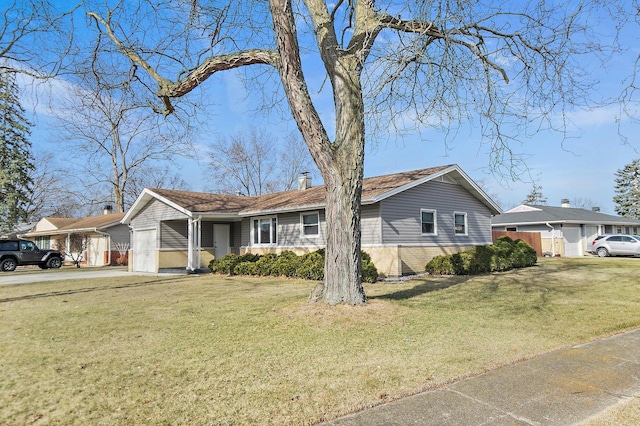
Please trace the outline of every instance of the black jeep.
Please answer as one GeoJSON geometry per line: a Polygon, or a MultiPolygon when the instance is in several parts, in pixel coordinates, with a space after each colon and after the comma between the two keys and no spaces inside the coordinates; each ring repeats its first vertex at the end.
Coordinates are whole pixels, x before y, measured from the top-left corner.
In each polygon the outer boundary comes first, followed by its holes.
{"type": "Polygon", "coordinates": [[[0,240],[0,271],[11,271],[15,270],[17,266],[28,265],[38,265],[41,269],[52,268],[60,268],[63,262],[63,258],[60,252],[56,250],[43,249],[39,249],[36,244],[31,241],[25,240],[0,240]]]}

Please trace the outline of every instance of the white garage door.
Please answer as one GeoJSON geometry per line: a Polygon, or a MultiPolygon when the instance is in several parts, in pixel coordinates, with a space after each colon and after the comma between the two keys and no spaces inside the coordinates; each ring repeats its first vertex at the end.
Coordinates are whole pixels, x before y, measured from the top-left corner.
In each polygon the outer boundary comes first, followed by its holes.
{"type": "Polygon", "coordinates": [[[580,227],[575,227],[563,226],[563,234],[565,241],[565,257],[578,257],[583,255],[582,250],[581,235],[581,231],[580,227]]]}
{"type": "Polygon", "coordinates": [[[134,230],[133,237],[133,272],[157,272],[156,259],[156,240],[157,232],[154,228],[149,230],[134,230]]]}

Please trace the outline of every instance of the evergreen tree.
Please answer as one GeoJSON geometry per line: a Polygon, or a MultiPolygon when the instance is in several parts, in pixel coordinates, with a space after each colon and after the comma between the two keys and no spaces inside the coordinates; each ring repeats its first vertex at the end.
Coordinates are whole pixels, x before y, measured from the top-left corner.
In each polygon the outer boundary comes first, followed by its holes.
{"type": "Polygon", "coordinates": [[[632,163],[628,164],[622,169],[618,170],[615,174],[615,190],[616,194],[613,198],[615,205],[615,210],[619,215],[630,218],[640,219],[640,159],[636,159],[632,163]]]}
{"type": "Polygon", "coordinates": [[[532,191],[526,196],[525,200],[523,200],[522,204],[535,205],[547,205],[547,199],[542,193],[542,187],[534,183],[533,186],[532,191]]]}
{"type": "Polygon", "coordinates": [[[25,117],[25,112],[18,99],[19,92],[14,73],[0,72],[0,231],[6,232],[13,230],[17,223],[26,219],[26,206],[29,200],[29,192],[32,184],[29,174],[34,168],[34,162],[29,139],[31,124],[25,117]]]}

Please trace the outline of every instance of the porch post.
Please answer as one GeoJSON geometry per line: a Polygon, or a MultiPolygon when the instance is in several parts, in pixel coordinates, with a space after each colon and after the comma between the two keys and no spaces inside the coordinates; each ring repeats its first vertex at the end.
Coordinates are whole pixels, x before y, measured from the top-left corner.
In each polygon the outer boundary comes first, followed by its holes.
{"type": "Polygon", "coordinates": [[[193,271],[193,237],[194,239],[193,232],[193,219],[189,216],[188,223],[188,258],[187,265],[186,267],[187,271],[193,271]]]}
{"type": "Polygon", "coordinates": [[[195,218],[188,218],[188,258],[187,271],[194,271],[200,268],[201,258],[201,217],[195,218]]]}
{"type": "Polygon", "coordinates": [[[196,265],[197,269],[200,269],[201,265],[201,249],[202,245],[201,241],[202,237],[201,228],[201,217],[198,217],[196,224],[197,229],[196,234],[197,243],[196,246],[196,251],[197,249],[196,256],[197,263],[196,265]]]}

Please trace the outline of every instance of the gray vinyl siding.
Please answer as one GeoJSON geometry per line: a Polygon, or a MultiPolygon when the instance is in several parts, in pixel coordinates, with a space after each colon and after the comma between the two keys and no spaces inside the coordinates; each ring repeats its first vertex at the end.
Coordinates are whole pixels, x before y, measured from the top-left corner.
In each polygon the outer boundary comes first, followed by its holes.
{"type": "Polygon", "coordinates": [[[246,247],[250,246],[251,240],[250,242],[251,230],[251,219],[249,218],[243,218],[241,224],[241,233],[240,231],[241,245],[242,247],[246,247]]]}
{"type": "Polygon", "coordinates": [[[176,249],[188,249],[188,228],[187,221],[183,220],[173,220],[171,221],[165,221],[160,224],[160,232],[161,248],[176,249]]]}
{"type": "Polygon", "coordinates": [[[382,243],[387,244],[406,244],[446,246],[491,244],[491,210],[460,185],[448,183],[430,181],[381,201],[380,206],[380,211],[382,222],[382,243]],[[437,214],[437,235],[421,235],[421,220],[420,215],[421,209],[436,210],[437,214]],[[454,235],[454,212],[467,213],[467,236],[454,235]]]}
{"type": "Polygon", "coordinates": [[[291,247],[320,247],[325,245],[326,241],[326,235],[325,216],[323,210],[312,210],[314,211],[298,212],[277,215],[278,223],[278,246],[291,247]],[[312,213],[317,211],[319,218],[319,233],[317,237],[301,236],[301,213],[312,213]]]}
{"type": "MultiPolygon", "coordinates": [[[[213,228],[214,222],[201,222],[201,248],[213,248],[214,244],[213,243],[213,228]]],[[[229,246],[232,246],[231,241],[229,246]]]]}
{"type": "Polygon", "coordinates": [[[382,243],[381,231],[380,204],[376,204],[374,205],[367,205],[362,207],[361,216],[361,240],[363,245],[378,245],[382,243]]]}
{"type": "Polygon", "coordinates": [[[187,216],[167,205],[155,199],[154,199],[143,208],[131,221],[131,225],[133,229],[142,229],[157,228],[159,221],[181,219],[186,219],[187,216]]]}
{"type": "Polygon", "coordinates": [[[105,232],[109,234],[112,244],[123,243],[130,243],[130,233],[129,229],[127,225],[122,224],[108,228],[105,232]]]}

